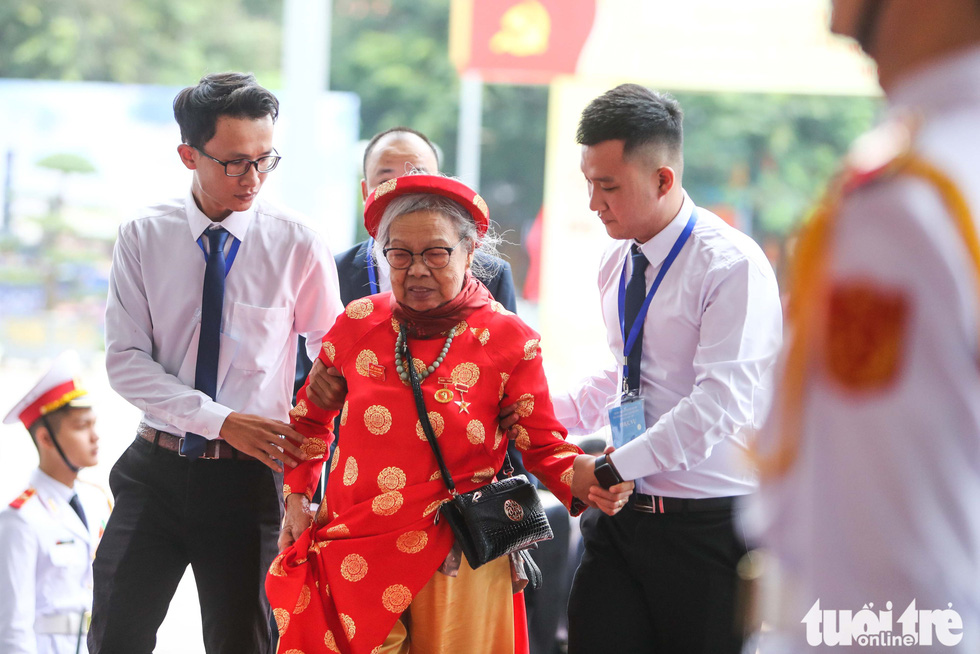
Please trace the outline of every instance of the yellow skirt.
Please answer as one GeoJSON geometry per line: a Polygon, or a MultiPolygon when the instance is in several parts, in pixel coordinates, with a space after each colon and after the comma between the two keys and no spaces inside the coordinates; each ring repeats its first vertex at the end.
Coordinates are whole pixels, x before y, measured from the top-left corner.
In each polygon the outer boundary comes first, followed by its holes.
{"type": "Polygon", "coordinates": [[[509,557],[501,557],[475,570],[463,559],[456,578],[437,572],[418,593],[407,610],[403,613],[379,650],[381,654],[513,654],[515,638],[514,631],[514,608],[509,557]]]}

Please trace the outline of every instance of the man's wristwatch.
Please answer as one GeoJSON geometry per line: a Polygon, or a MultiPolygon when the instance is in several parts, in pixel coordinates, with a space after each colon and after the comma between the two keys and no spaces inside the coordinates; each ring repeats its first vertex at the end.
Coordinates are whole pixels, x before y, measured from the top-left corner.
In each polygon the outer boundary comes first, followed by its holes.
{"type": "Polygon", "coordinates": [[[595,464],[594,475],[602,488],[607,489],[615,485],[624,481],[621,475],[607,455],[603,454],[595,459],[595,464]]]}

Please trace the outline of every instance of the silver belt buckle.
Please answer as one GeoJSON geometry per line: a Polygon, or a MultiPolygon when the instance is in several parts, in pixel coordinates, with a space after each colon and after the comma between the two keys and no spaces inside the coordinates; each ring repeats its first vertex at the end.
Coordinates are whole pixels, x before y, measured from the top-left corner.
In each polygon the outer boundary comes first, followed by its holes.
{"type": "Polygon", "coordinates": [[[664,511],[658,511],[657,506],[657,496],[651,496],[651,502],[649,505],[645,504],[641,504],[635,501],[632,504],[635,511],[651,514],[661,513],[664,511]]]}

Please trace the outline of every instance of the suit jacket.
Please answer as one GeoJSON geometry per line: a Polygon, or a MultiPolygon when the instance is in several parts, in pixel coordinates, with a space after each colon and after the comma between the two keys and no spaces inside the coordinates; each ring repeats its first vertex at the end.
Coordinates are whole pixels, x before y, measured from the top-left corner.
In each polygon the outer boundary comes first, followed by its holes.
{"type": "MultiPolygon", "coordinates": [[[[352,301],[370,295],[371,291],[366,259],[369,240],[366,240],[335,256],[342,303],[346,306],[352,301]]],[[[510,311],[516,313],[516,294],[510,264],[501,259],[477,252],[476,259],[485,263],[494,262],[495,266],[491,265],[496,271],[490,279],[479,277],[494,298],[510,311]]],[[[304,384],[312,366],[305,349],[305,340],[300,336],[300,345],[298,350],[296,374],[294,389],[294,405],[296,400],[295,395],[304,384]]]]}

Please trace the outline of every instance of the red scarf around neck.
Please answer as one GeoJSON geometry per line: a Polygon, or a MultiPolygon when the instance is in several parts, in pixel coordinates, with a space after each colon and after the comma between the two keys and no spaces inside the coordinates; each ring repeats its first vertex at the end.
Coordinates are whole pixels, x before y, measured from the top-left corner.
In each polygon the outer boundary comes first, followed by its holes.
{"type": "Polygon", "coordinates": [[[390,306],[397,321],[406,325],[409,336],[425,339],[436,337],[454,327],[478,309],[488,304],[493,299],[486,287],[469,272],[467,272],[460,292],[447,303],[426,311],[418,311],[398,302],[392,293],[390,300],[390,306]]]}

